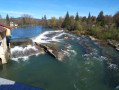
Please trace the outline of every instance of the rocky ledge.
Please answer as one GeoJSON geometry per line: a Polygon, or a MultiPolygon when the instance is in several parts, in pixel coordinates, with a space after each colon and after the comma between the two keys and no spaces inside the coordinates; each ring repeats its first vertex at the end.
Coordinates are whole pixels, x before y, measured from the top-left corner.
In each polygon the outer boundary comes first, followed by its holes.
{"type": "Polygon", "coordinates": [[[11,39],[10,41],[11,47],[23,45],[32,45],[33,43],[31,39],[27,38],[23,39],[11,39]]]}
{"type": "Polygon", "coordinates": [[[119,51],[119,42],[114,40],[107,39],[108,44],[112,46],[118,51],[119,51]]]}
{"type": "Polygon", "coordinates": [[[34,44],[38,49],[42,49],[42,51],[50,55],[56,59],[60,61],[63,61],[65,57],[65,55],[64,54],[59,51],[61,50],[58,50],[58,48],[51,47],[50,45],[47,45],[35,42],[34,44]]]}
{"type": "Polygon", "coordinates": [[[92,36],[88,36],[91,40],[96,41],[100,41],[100,40],[92,36]]]}

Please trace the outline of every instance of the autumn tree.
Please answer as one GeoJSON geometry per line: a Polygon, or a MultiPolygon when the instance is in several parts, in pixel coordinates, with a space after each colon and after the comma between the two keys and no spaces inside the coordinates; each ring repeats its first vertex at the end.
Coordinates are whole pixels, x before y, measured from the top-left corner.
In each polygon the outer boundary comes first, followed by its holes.
{"type": "Polygon", "coordinates": [[[74,30],[81,30],[81,26],[79,21],[75,21],[74,28],[74,30]]]}
{"type": "Polygon", "coordinates": [[[62,17],[59,17],[58,21],[57,22],[57,27],[60,28],[61,28],[62,24],[64,20],[62,17]]]}
{"type": "Polygon", "coordinates": [[[69,25],[68,30],[73,31],[74,30],[74,26],[75,22],[74,16],[70,16],[69,21],[70,22],[69,25]]]}
{"type": "Polygon", "coordinates": [[[105,19],[107,24],[110,25],[113,23],[113,17],[110,15],[105,15],[104,17],[105,19]]]}
{"type": "Polygon", "coordinates": [[[35,20],[32,16],[27,14],[23,14],[21,17],[22,26],[23,25],[35,25],[35,20]]]}
{"type": "Polygon", "coordinates": [[[50,24],[51,28],[55,28],[57,25],[57,19],[54,17],[52,17],[50,21],[50,24]]]}
{"type": "Polygon", "coordinates": [[[114,15],[113,19],[114,17],[114,21],[117,27],[119,27],[119,12],[118,12],[114,15]]]}

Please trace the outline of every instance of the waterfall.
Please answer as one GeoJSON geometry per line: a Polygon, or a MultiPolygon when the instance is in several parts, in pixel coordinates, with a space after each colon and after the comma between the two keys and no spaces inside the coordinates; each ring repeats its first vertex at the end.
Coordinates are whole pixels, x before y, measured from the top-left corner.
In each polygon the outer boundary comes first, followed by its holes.
{"type": "Polygon", "coordinates": [[[11,55],[11,59],[15,59],[22,58],[27,56],[36,55],[41,53],[41,51],[34,46],[32,45],[27,45],[25,46],[15,46],[13,49],[12,47],[10,51],[11,55]]]}
{"type": "MultiPolygon", "coordinates": [[[[71,36],[69,35],[62,30],[57,30],[55,31],[46,31],[43,33],[42,33],[35,37],[31,38],[32,42],[35,42],[45,44],[55,43],[58,42],[58,43],[63,45],[63,43],[61,41],[65,39],[64,37],[68,37],[65,35],[71,36]]],[[[36,55],[43,53],[43,52],[38,49],[38,48],[33,45],[26,45],[24,46],[16,46],[12,48],[11,47],[10,54],[11,52],[11,57],[12,61],[14,58],[14,60],[18,60],[19,58],[23,58],[27,60],[29,56],[36,55]]],[[[66,56],[71,57],[72,55],[75,56],[76,54],[75,50],[71,49],[70,50],[70,46],[69,49],[67,46],[63,46],[66,48],[67,47],[67,49],[63,51],[62,50],[62,49],[56,53],[58,53],[59,52],[65,55],[66,56]]],[[[60,55],[58,54],[58,56],[62,56],[60,55]]]]}
{"type": "Polygon", "coordinates": [[[47,31],[33,38],[32,39],[33,42],[41,43],[45,43],[56,42],[60,42],[60,40],[63,40],[58,38],[65,34],[63,30],[58,30],[56,31],[47,31]]]}

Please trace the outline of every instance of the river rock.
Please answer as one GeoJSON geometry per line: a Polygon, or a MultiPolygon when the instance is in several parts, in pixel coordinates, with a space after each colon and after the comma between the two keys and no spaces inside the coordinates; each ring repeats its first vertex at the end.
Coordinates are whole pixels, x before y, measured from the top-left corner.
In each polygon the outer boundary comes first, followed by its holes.
{"type": "Polygon", "coordinates": [[[94,41],[99,41],[99,40],[93,37],[94,36],[89,36],[90,39],[94,41]]]}
{"type": "Polygon", "coordinates": [[[65,57],[66,56],[62,53],[58,53],[57,56],[57,58],[59,61],[63,61],[65,57]]]}
{"type": "Polygon", "coordinates": [[[68,39],[72,38],[72,36],[64,35],[64,39],[68,39]]]}
{"type": "Polygon", "coordinates": [[[84,40],[82,40],[77,43],[81,46],[82,46],[83,49],[86,54],[90,54],[92,51],[91,45],[84,40]]]}

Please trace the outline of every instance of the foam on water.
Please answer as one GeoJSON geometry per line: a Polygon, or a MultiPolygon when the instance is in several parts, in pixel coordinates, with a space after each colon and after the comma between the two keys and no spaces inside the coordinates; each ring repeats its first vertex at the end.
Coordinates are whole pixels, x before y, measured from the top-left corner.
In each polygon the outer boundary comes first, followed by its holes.
{"type": "Polygon", "coordinates": [[[31,45],[28,45],[24,47],[22,46],[15,46],[13,49],[12,47],[10,51],[11,55],[11,59],[15,61],[18,61],[20,58],[24,60],[24,61],[27,60],[28,60],[29,56],[36,55],[40,54],[42,52],[38,50],[35,46],[31,45]]]}
{"type": "Polygon", "coordinates": [[[28,60],[30,56],[22,56],[24,57],[12,58],[11,59],[11,60],[19,62],[19,59],[22,59],[24,61],[28,61],[28,60]]]}
{"type": "Polygon", "coordinates": [[[76,56],[77,54],[77,52],[71,48],[71,45],[68,45],[67,50],[62,50],[63,54],[66,55],[66,56],[71,58],[72,57],[76,56]]]}
{"type": "Polygon", "coordinates": [[[34,42],[43,43],[49,43],[53,41],[56,42],[61,42],[59,41],[63,39],[59,39],[57,38],[65,34],[63,31],[64,30],[58,30],[56,31],[47,31],[41,34],[34,38],[32,38],[33,43],[34,42]],[[51,35],[51,36],[48,37],[48,35],[51,35]],[[52,34],[53,34],[54,35],[52,35],[52,34]]]}
{"type": "Polygon", "coordinates": [[[108,63],[108,67],[111,69],[117,70],[118,68],[118,66],[116,64],[108,63]]]}
{"type": "Polygon", "coordinates": [[[77,84],[74,84],[74,88],[77,90],[81,90],[75,85],[77,84]]]}
{"type": "MultiPolygon", "coordinates": [[[[116,70],[118,69],[118,66],[116,64],[112,64],[111,61],[110,63],[107,57],[101,56],[98,54],[98,50],[97,49],[93,49],[91,53],[82,55],[82,57],[86,58],[86,60],[90,60],[90,58],[93,58],[94,59],[102,62],[105,61],[107,62],[108,68],[116,70]]],[[[88,61],[84,64],[90,64],[91,66],[91,62],[88,62],[88,61]]]]}

